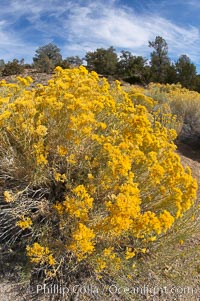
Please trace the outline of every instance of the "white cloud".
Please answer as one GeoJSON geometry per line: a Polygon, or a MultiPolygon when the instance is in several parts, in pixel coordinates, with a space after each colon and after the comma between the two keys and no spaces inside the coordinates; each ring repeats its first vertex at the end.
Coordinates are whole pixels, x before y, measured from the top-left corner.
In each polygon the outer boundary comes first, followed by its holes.
{"type": "MultiPolygon", "coordinates": [[[[96,2],[96,6],[94,3],[83,8],[78,6],[74,7],[71,11],[70,19],[65,24],[65,28],[69,29],[71,39],[70,40],[72,44],[85,44],[94,49],[100,44],[104,47],[107,47],[111,45],[117,48],[125,48],[142,55],[149,53],[148,45],[148,41],[153,39],[158,35],[162,36],[168,43],[170,52],[175,56],[186,52],[194,56],[199,46],[199,30],[194,27],[181,27],[170,21],[158,15],[147,13],[149,14],[136,14],[134,10],[128,10],[124,7],[121,8],[114,5],[112,0],[112,5],[105,6],[100,2],[96,2]]],[[[73,48],[71,44],[69,48],[73,48]]]]}
{"type": "MultiPolygon", "coordinates": [[[[78,55],[82,56],[88,51],[95,50],[96,48],[113,46],[118,49],[127,49],[138,55],[148,56],[151,51],[148,47],[148,40],[154,40],[157,35],[161,36],[167,41],[169,48],[169,54],[176,58],[182,54],[186,54],[192,58],[196,63],[200,63],[199,54],[200,41],[198,28],[191,26],[181,26],[163,17],[159,9],[151,13],[151,11],[144,11],[139,13],[134,10],[134,3],[132,9],[118,4],[120,2],[116,0],[99,0],[95,1],[89,0],[84,0],[73,1],[65,0],[61,1],[57,0],[42,0],[38,1],[26,0],[15,0],[7,2],[1,6],[0,15],[1,19],[0,23],[1,55],[4,59],[10,59],[21,56],[30,62],[37,47],[58,39],[62,44],[58,45],[61,49],[64,57],[71,55],[78,55]],[[30,24],[19,30],[15,29],[15,24],[23,18],[25,18],[30,24]],[[28,38],[33,29],[38,35],[28,38]]],[[[190,0],[190,4],[193,5],[198,1],[190,0]]],[[[162,11],[165,1],[161,1],[162,7],[162,11]]]]}

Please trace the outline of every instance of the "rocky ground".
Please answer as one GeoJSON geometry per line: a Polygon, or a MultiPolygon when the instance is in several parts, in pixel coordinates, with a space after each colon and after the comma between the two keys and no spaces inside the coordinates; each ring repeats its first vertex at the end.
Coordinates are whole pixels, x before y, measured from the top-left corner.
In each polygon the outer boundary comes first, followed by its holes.
{"type": "MultiPolygon", "coordinates": [[[[37,70],[33,69],[25,69],[24,73],[19,75],[19,76],[23,77],[30,76],[33,80],[33,84],[32,82],[31,86],[35,86],[35,85],[40,83],[41,84],[46,85],[49,79],[50,80],[52,76],[52,74],[42,73],[38,73],[37,70]]],[[[16,75],[9,75],[11,76],[7,76],[1,77],[0,75],[0,80],[4,79],[6,82],[11,83],[16,82],[16,75]]]]}

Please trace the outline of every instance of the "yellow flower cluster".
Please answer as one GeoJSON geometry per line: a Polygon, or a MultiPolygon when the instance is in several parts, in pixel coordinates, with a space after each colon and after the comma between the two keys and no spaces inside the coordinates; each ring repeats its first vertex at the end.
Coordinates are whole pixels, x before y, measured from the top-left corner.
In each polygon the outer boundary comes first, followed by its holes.
{"type": "Polygon", "coordinates": [[[93,252],[95,248],[94,246],[94,242],[92,241],[95,237],[94,231],[90,229],[83,224],[81,223],[79,223],[77,229],[75,229],[75,230],[72,237],[73,238],[73,242],[68,246],[67,245],[67,250],[73,250],[76,255],[78,259],[78,261],[80,261],[86,257],[93,252]]]}
{"type": "Polygon", "coordinates": [[[137,217],[140,212],[140,200],[139,191],[136,185],[132,183],[128,183],[123,185],[119,188],[119,192],[118,195],[112,195],[112,200],[105,203],[106,207],[108,211],[109,215],[104,221],[106,230],[112,235],[120,235],[122,232],[127,231],[132,227],[133,220],[137,217]]]}
{"type": "Polygon", "coordinates": [[[12,192],[8,191],[4,191],[4,200],[8,203],[15,201],[14,200],[14,194],[13,196],[12,192]]]}
{"type": "Polygon", "coordinates": [[[26,249],[28,256],[29,256],[32,263],[43,265],[43,264],[47,264],[51,266],[55,264],[55,260],[48,247],[44,247],[42,246],[38,243],[35,243],[31,246],[27,246],[26,249]]]}
{"type": "Polygon", "coordinates": [[[135,92],[135,88],[132,88],[129,92],[129,96],[132,100],[135,105],[142,105],[146,107],[148,111],[152,111],[155,106],[156,106],[157,102],[153,98],[149,97],[144,94],[144,91],[139,92],[136,90],[135,92]]]}
{"type": "Polygon", "coordinates": [[[65,208],[66,212],[67,212],[73,217],[74,215],[77,219],[78,217],[80,221],[84,221],[88,219],[88,211],[92,208],[93,202],[93,198],[90,197],[85,188],[83,185],[77,185],[79,186],[75,187],[72,191],[75,196],[75,197],[70,198],[69,196],[66,196],[64,201],[63,204],[65,208]]]}
{"type": "MultiPolygon", "coordinates": [[[[154,101],[150,96],[143,96],[141,91],[132,91],[130,97],[120,86],[120,82],[110,85],[106,79],[102,79],[94,72],[89,72],[83,67],[76,69],[64,69],[57,67],[53,76],[46,87],[40,84],[33,88],[25,88],[30,79],[10,86],[3,81],[0,84],[0,142],[2,146],[0,150],[0,158],[6,162],[6,156],[10,157],[11,175],[14,179],[16,168],[27,171],[26,179],[31,187],[43,186],[50,190],[48,202],[49,211],[46,220],[53,219],[48,223],[48,236],[45,244],[49,247],[42,247],[39,242],[27,247],[28,255],[33,263],[44,263],[52,265],[54,261],[51,251],[60,256],[62,248],[66,251],[64,257],[71,253],[75,261],[88,260],[88,264],[94,265],[96,272],[109,268],[109,261],[118,266],[122,258],[132,258],[135,251],[118,247],[124,242],[128,245],[140,242],[142,249],[144,241],[153,241],[159,235],[166,232],[180,216],[192,206],[196,196],[197,185],[188,169],[184,169],[174,151],[176,147],[173,142],[175,132],[165,127],[146,110],[155,107],[158,100],[154,101]]],[[[33,219],[30,212],[30,221],[27,216],[19,225],[23,228],[29,227],[33,223],[37,223],[37,219],[33,219]]],[[[12,199],[8,191],[3,194],[7,201],[12,199]]],[[[42,227],[40,223],[35,227],[42,227]]]]}
{"type": "Polygon", "coordinates": [[[125,258],[128,259],[133,258],[136,254],[134,250],[132,248],[128,247],[127,248],[125,254],[125,258]]]}
{"type": "Polygon", "coordinates": [[[54,173],[54,177],[57,183],[58,182],[65,182],[66,180],[66,175],[65,174],[61,174],[57,172],[54,173]]]}
{"type": "Polygon", "coordinates": [[[93,260],[94,268],[95,266],[95,271],[96,273],[100,273],[104,270],[106,269],[110,271],[112,271],[114,266],[116,270],[117,269],[120,268],[121,260],[119,256],[117,256],[116,252],[115,252],[113,247],[109,247],[104,249],[98,255],[98,257],[93,260]]]}
{"type": "Polygon", "coordinates": [[[16,225],[23,229],[23,230],[29,228],[30,228],[33,223],[31,219],[29,218],[31,217],[28,217],[22,216],[19,221],[16,222],[16,225]]]}

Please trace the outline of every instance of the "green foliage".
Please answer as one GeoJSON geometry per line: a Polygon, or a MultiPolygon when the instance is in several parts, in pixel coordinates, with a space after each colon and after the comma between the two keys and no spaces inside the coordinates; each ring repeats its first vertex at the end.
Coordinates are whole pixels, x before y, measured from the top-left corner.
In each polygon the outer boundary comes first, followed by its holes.
{"type": "Polygon", "coordinates": [[[155,41],[149,41],[149,47],[153,48],[154,50],[151,54],[151,72],[153,81],[164,83],[166,80],[166,71],[169,65],[170,65],[170,61],[168,57],[168,47],[167,43],[162,37],[158,36],[155,39],[155,41]]]}
{"type": "Polygon", "coordinates": [[[82,59],[78,56],[69,56],[71,57],[67,57],[65,60],[67,63],[68,61],[69,66],[72,67],[78,67],[82,65],[83,63],[83,59],[82,59]]]}
{"type": "Polygon", "coordinates": [[[2,75],[2,72],[5,66],[5,63],[3,59],[0,59],[0,75],[2,75]]]}
{"type": "Polygon", "coordinates": [[[24,61],[23,59],[20,61],[16,59],[12,60],[14,61],[9,61],[8,63],[4,65],[2,72],[2,74],[3,76],[16,75],[23,73],[24,69],[24,61]]]}
{"type": "Polygon", "coordinates": [[[166,71],[165,82],[170,84],[177,83],[178,81],[177,74],[176,65],[172,63],[171,63],[166,67],[166,71]]]}
{"type": "Polygon", "coordinates": [[[194,90],[200,93],[200,76],[198,73],[195,78],[195,86],[194,90]]]}
{"type": "Polygon", "coordinates": [[[37,69],[41,72],[51,73],[55,67],[61,63],[62,61],[62,57],[60,53],[60,49],[55,45],[51,43],[50,43],[46,45],[38,48],[36,51],[35,57],[33,59],[34,64],[37,69]]]}
{"type": "Polygon", "coordinates": [[[178,81],[185,87],[189,89],[193,89],[195,87],[196,75],[196,69],[195,65],[191,62],[190,58],[186,55],[181,55],[176,63],[177,77],[178,81]]]}
{"type": "Polygon", "coordinates": [[[117,72],[118,74],[122,79],[127,81],[131,83],[137,82],[138,83],[143,83],[144,81],[146,64],[146,60],[141,56],[133,56],[131,52],[122,50],[121,53],[119,61],[117,65],[117,72]]]}
{"type": "Polygon", "coordinates": [[[69,57],[68,57],[60,62],[59,65],[61,67],[64,69],[71,68],[79,67],[79,66],[83,65],[83,59],[82,59],[78,56],[71,56],[69,57]]]}
{"type": "Polygon", "coordinates": [[[85,58],[85,59],[87,62],[87,68],[90,70],[96,71],[98,73],[104,75],[115,75],[117,70],[117,64],[118,60],[117,55],[114,48],[112,46],[107,49],[101,48],[96,49],[96,51],[92,52],[87,52],[85,58]]]}

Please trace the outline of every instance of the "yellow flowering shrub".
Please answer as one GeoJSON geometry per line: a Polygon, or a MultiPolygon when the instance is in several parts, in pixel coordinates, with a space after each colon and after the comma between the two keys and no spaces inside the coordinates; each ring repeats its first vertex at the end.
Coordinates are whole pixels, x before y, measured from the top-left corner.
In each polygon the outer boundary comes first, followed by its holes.
{"type": "Polygon", "coordinates": [[[175,129],[176,129],[177,133],[180,133],[184,122],[185,123],[198,133],[200,132],[200,93],[183,88],[180,84],[166,84],[150,83],[147,88],[143,90],[143,94],[147,97],[152,97],[158,104],[153,108],[156,113],[155,118],[161,122],[165,126],[170,126],[175,129]]]}
{"type": "Polygon", "coordinates": [[[137,252],[145,253],[148,243],[165,233],[193,204],[196,196],[197,184],[188,168],[184,169],[180,162],[179,156],[174,152],[176,148],[173,142],[176,136],[175,130],[165,128],[158,120],[152,121],[145,106],[151,108],[155,105],[154,100],[136,91],[130,96],[121,89],[119,81],[110,86],[106,79],[100,79],[95,72],[89,72],[83,67],[76,69],[64,69],[57,67],[53,76],[46,87],[40,84],[33,88],[27,86],[30,79],[18,79],[19,83],[10,85],[1,80],[0,87],[0,137],[1,179],[4,179],[4,186],[8,185],[7,178],[12,179],[8,190],[4,191],[5,202],[9,204],[11,212],[15,213],[16,208],[27,211],[25,217],[19,217],[15,224],[26,231],[27,246],[26,250],[31,262],[37,266],[49,265],[54,267],[57,275],[64,272],[68,273],[73,266],[80,267],[85,262],[87,267],[98,273],[107,269],[111,271],[125,260],[135,260],[137,252]],[[138,101],[134,106],[133,97],[138,101]]]}

